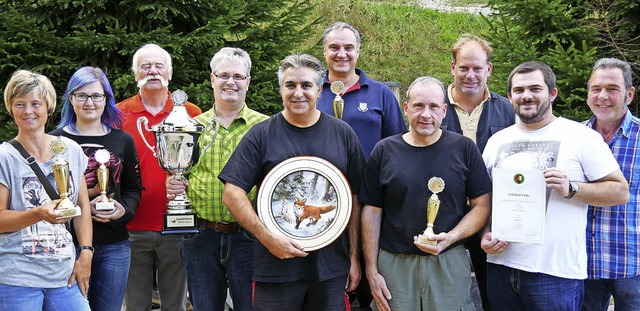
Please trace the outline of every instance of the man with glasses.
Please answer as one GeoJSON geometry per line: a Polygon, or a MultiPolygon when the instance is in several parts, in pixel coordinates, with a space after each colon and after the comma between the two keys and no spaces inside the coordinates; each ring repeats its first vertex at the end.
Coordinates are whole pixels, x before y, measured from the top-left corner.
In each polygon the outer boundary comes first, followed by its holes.
{"type": "MultiPolygon", "coordinates": [[[[151,306],[154,270],[154,265],[157,269],[157,280],[162,310],[173,311],[186,309],[186,277],[180,253],[180,245],[183,235],[161,235],[164,224],[164,214],[167,208],[166,201],[166,189],[162,182],[167,174],[161,167],[149,148],[145,144],[137,128],[137,119],[142,116],[148,118],[150,124],[156,124],[164,120],[173,109],[168,84],[172,76],[171,55],[157,44],[145,44],[134,54],[132,68],[139,91],[136,95],[121,102],[117,106],[123,113],[123,129],[133,137],[140,162],[140,173],[144,190],[134,217],[127,225],[130,234],[131,252],[131,262],[124,302],[125,310],[149,310],[151,306]]],[[[188,101],[185,106],[191,117],[201,114],[201,109],[188,101]]],[[[152,132],[144,132],[146,141],[152,143],[156,141],[152,132]]]]}
{"type": "MultiPolygon", "coordinates": [[[[195,310],[212,311],[223,311],[228,286],[233,300],[233,309],[237,311],[252,310],[252,283],[255,245],[253,237],[238,224],[222,201],[222,194],[224,186],[217,177],[243,136],[255,125],[268,117],[249,108],[245,103],[246,95],[250,82],[251,60],[248,53],[242,49],[225,47],[215,54],[210,62],[211,72],[210,78],[214,94],[214,105],[210,110],[195,118],[199,123],[206,126],[213,117],[217,117],[221,125],[216,136],[213,130],[203,133],[199,140],[201,150],[213,140],[213,144],[199,160],[198,164],[191,169],[186,185],[169,177],[167,192],[171,194],[181,193],[188,184],[187,194],[192,202],[192,207],[198,216],[199,231],[197,235],[182,241],[182,252],[186,270],[190,297],[195,310]]],[[[255,187],[248,195],[251,202],[255,202],[255,187]]]]}

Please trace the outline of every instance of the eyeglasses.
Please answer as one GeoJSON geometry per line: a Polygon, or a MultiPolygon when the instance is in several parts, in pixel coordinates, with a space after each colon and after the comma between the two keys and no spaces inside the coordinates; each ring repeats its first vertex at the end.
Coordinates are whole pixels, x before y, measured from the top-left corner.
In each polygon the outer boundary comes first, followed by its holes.
{"type": "Polygon", "coordinates": [[[217,75],[219,74],[214,74],[215,77],[223,81],[229,81],[227,80],[232,79],[235,81],[243,81],[247,79],[249,77],[237,74],[232,76],[231,76],[227,74],[223,74],[217,75]]]}
{"type": "Polygon", "coordinates": [[[76,100],[80,102],[84,102],[91,98],[93,102],[100,102],[104,100],[106,96],[103,94],[93,94],[89,95],[84,93],[74,93],[73,96],[76,100]]]}

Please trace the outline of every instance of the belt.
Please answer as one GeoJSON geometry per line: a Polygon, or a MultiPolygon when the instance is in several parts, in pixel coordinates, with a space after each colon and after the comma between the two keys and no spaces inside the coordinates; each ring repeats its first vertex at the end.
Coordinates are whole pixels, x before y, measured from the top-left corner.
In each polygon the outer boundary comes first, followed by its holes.
{"type": "Polygon", "coordinates": [[[213,222],[197,218],[197,225],[200,227],[205,227],[219,233],[233,233],[240,232],[244,229],[236,222],[213,222]]]}

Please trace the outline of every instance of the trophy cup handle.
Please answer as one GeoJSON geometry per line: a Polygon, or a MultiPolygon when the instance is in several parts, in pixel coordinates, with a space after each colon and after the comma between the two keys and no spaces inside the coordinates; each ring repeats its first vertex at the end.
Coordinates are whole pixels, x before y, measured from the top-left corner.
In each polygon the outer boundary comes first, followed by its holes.
{"type": "Polygon", "coordinates": [[[206,129],[204,130],[209,131],[214,128],[214,123],[215,125],[215,130],[211,142],[203,148],[200,154],[200,157],[204,156],[204,155],[206,151],[214,142],[217,135],[219,131],[220,123],[218,118],[214,116],[215,117],[212,117],[206,129]]]}
{"type": "Polygon", "coordinates": [[[147,132],[151,132],[151,130],[148,126],[149,121],[147,117],[142,116],[137,119],[137,128],[142,140],[148,148],[152,151],[153,155],[153,156],[157,158],[157,155],[154,147],[151,146],[146,139],[144,134],[142,130],[142,124],[144,124],[144,128],[147,132]]]}

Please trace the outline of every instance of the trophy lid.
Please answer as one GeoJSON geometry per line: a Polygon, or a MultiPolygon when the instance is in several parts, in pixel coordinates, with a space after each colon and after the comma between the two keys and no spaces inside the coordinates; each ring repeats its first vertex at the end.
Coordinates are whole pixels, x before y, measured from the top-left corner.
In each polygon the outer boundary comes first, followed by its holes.
{"type": "Polygon", "coordinates": [[[171,112],[164,120],[157,124],[152,126],[152,131],[157,132],[203,132],[206,126],[200,124],[191,117],[188,113],[185,106],[184,106],[188,98],[187,94],[181,90],[177,90],[172,93],[171,98],[174,106],[171,112]]]}

